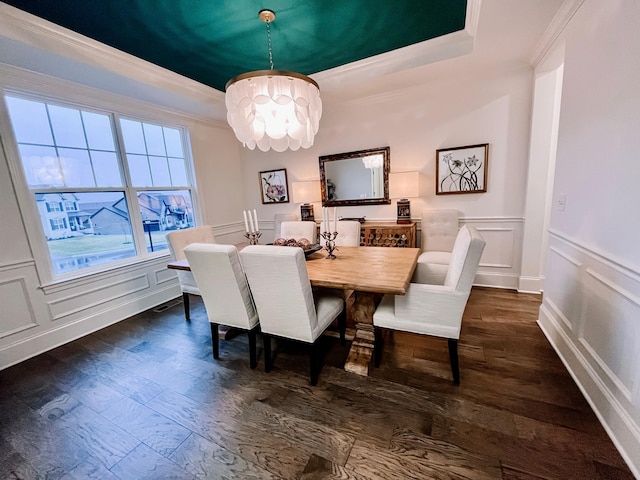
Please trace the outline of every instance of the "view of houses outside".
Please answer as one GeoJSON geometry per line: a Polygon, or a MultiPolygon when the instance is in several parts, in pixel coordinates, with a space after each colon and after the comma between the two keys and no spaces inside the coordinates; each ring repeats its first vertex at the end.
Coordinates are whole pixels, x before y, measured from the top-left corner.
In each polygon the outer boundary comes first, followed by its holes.
{"type": "Polygon", "coordinates": [[[182,130],[175,128],[115,117],[112,113],[91,111],[14,96],[6,96],[7,103],[28,188],[32,191],[49,251],[53,273],[57,275],[167,249],[166,231],[195,226],[191,189],[184,151],[182,130]],[[123,145],[117,141],[116,129],[120,131],[123,145]],[[132,221],[130,213],[132,208],[139,212],[132,221]]]}
{"type": "MultiPolygon", "coordinates": [[[[136,256],[136,252],[126,200],[122,192],[104,192],[60,193],[36,193],[38,209],[56,273],[62,273],[100,264],[136,256]]],[[[167,230],[171,230],[193,227],[194,223],[190,192],[186,191],[145,191],[138,194],[147,252],[163,250],[168,248],[166,237],[167,230]]]]}

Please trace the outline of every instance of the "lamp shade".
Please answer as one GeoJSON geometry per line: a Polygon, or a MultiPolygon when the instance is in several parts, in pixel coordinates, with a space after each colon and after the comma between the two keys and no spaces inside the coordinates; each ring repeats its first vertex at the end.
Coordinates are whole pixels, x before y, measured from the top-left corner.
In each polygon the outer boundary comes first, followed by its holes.
{"type": "Polygon", "coordinates": [[[420,196],[419,183],[419,171],[410,171],[408,172],[391,172],[389,175],[389,184],[390,198],[407,198],[418,197],[420,196]]]}
{"type": "Polygon", "coordinates": [[[318,180],[311,181],[293,182],[292,185],[292,198],[294,203],[309,203],[321,201],[321,194],[320,181],[318,180]]]}
{"type": "Polygon", "coordinates": [[[278,70],[262,70],[242,74],[227,82],[225,100],[227,108],[227,119],[239,141],[252,150],[257,146],[262,151],[274,150],[280,152],[290,149],[308,148],[313,145],[322,113],[322,104],[317,83],[307,76],[298,73],[278,70]]]}

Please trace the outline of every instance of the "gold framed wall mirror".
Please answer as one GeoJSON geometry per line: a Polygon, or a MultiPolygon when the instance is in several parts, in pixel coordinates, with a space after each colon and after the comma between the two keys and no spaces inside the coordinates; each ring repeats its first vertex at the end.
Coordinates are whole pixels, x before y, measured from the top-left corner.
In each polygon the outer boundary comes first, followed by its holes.
{"type": "Polygon", "coordinates": [[[322,206],[345,206],[390,204],[389,190],[390,146],[377,148],[329,155],[319,156],[319,165],[321,184],[322,206]]]}

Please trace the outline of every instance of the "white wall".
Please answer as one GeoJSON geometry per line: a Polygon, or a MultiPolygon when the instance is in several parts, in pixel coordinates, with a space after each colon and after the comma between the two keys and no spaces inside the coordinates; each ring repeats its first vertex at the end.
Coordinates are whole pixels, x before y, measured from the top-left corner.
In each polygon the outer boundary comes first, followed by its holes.
{"type": "Polygon", "coordinates": [[[640,83],[640,3],[635,0],[586,0],[566,28],[560,41],[565,43],[564,73],[555,176],[554,197],[566,196],[565,210],[552,210],[544,300],[540,312],[540,324],[637,477],[640,478],[640,251],[640,225],[637,207],[640,202],[640,164],[637,153],[640,149],[640,97],[638,87],[640,83]]]}
{"type": "MultiPolygon", "coordinates": [[[[524,200],[525,196],[533,70],[528,67],[500,73],[481,72],[449,78],[429,77],[418,87],[381,97],[368,98],[357,102],[325,103],[320,130],[311,149],[280,154],[271,152],[266,153],[244,149],[246,203],[258,210],[260,218],[270,221],[275,213],[298,212],[299,206],[295,204],[261,205],[256,180],[259,171],[286,167],[289,182],[319,178],[319,156],[390,145],[391,171],[420,171],[426,183],[425,196],[411,200],[412,217],[419,221],[422,209],[453,208],[459,210],[463,223],[475,224],[488,241],[476,283],[517,289],[520,270],[524,200]],[[487,193],[435,196],[435,150],[441,148],[470,145],[489,142],[488,184],[487,193]]],[[[366,216],[368,220],[396,220],[396,201],[389,205],[338,208],[338,215],[350,217],[366,216]]],[[[315,212],[321,212],[319,203],[315,205],[315,212]]]]}

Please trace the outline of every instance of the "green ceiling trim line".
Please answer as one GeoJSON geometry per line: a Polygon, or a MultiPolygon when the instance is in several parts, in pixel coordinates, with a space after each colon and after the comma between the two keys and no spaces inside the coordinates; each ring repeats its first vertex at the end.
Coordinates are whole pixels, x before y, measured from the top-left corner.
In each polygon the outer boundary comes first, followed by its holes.
{"type": "Polygon", "coordinates": [[[276,19],[271,25],[273,60],[275,69],[290,70],[309,75],[464,29],[467,0],[208,0],[104,0],[98,1],[76,0],[53,1],[49,0],[2,0],[8,4],[222,91],[227,81],[240,73],[269,68],[266,28],[257,16],[259,10],[266,7],[275,11],[276,19]]]}

